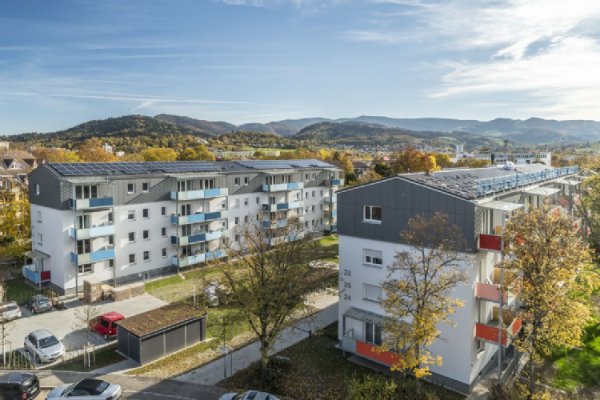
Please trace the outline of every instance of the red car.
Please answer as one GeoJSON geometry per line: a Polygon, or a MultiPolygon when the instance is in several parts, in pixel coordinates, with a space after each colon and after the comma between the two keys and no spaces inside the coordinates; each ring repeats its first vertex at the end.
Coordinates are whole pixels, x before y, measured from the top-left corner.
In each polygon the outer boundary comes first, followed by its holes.
{"type": "Polygon", "coordinates": [[[97,332],[103,336],[105,340],[109,340],[117,335],[117,327],[115,324],[116,322],[125,318],[122,314],[113,311],[100,315],[92,320],[90,324],[90,329],[97,332]]]}

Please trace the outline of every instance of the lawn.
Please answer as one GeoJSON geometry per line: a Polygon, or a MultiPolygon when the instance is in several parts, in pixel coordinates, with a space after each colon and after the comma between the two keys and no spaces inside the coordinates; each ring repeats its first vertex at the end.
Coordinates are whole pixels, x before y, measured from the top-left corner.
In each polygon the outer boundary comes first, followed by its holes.
{"type": "Polygon", "coordinates": [[[25,304],[29,297],[37,293],[41,293],[41,292],[33,288],[25,283],[24,279],[20,278],[16,278],[5,282],[6,291],[6,301],[16,301],[20,305],[25,304]]]}
{"type": "Polygon", "coordinates": [[[553,387],[572,392],[584,387],[588,390],[596,391],[600,392],[600,315],[597,314],[592,322],[586,328],[583,340],[584,346],[580,349],[563,349],[555,351],[552,358],[553,364],[553,375],[550,383],[553,387]]]}
{"type": "MultiPolygon", "coordinates": [[[[334,347],[337,343],[337,323],[335,323],[316,333],[310,338],[304,340],[278,354],[280,356],[288,357],[290,361],[286,367],[281,369],[283,372],[280,381],[276,384],[277,390],[270,387],[262,387],[258,379],[258,364],[254,364],[248,368],[237,373],[227,380],[227,387],[242,390],[250,388],[256,389],[271,390],[283,398],[297,399],[302,398],[332,400],[347,398],[347,384],[354,377],[363,378],[368,375],[382,377],[380,373],[346,360],[341,351],[334,347]]],[[[440,399],[464,399],[460,395],[427,385],[430,390],[437,390],[440,399]]],[[[225,382],[221,382],[220,386],[225,386],[225,382]]]]}
{"type": "Polygon", "coordinates": [[[80,356],[61,363],[52,367],[53,370],[74,371],[88,371],[100,368],[117,363],[125,359],[125,358],[116,352],[116,342],[115,345],[97,351],[95,357],[95,364],[90,368],[84,368],[83,361],[83,356],[80,356]]]}

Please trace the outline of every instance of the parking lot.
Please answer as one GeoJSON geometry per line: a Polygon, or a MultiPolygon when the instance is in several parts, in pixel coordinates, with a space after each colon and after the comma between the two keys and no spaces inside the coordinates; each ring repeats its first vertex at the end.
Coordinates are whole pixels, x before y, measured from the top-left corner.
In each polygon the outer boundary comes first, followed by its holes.
{"type": "MultiPolygon", "coordinates": [[[[32,315],[29,309],[21,307],[23,317],[7,324],[7,338],[10,342],[10,350],[22,349],[25,337],[31,332],[37,329],[48,329],[62,341],[67,351],[67,358],[77,352],[88,340],[88,330],[76,327],[81,323],[77,317],[77,310],[86,307],[80,302],[75,300],[66,304],[67,308],[63,310],[54,310],[38,314],[32,315]]],[[[111,311],[116,311],[123,314],[126,318],[165,305],[164,301],[148,294],[117,302],[102,302],[94,305],[100,314],[111,311]]],[[[89,336],[91,343],[99,345],[107,342],[99,334],[92,332],[89,336]]]]}

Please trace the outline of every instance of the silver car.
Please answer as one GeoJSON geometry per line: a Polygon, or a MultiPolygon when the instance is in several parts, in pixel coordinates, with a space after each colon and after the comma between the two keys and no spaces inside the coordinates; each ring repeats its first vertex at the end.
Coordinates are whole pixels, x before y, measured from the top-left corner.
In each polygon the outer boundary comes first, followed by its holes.
{"type": "Polygon", "coordinates": [[[241,393],[227,393],[221,396],[218,400],[279,400],[278,398],[268,393],[252,390],[241,393]]]}
{"type": "Polygon", "coordinates": [[[0,305],[0,321],[8,321],[19,318],[22,316],[21,310],[17,304],[15,301],[0,305]]]}
{"type": "Polygon", "coordinates": [[[65,352],[65,347],[51,332],[45,329],[41,329],[34,331],[27,335],[24,341],[24,349],[31,354],[37,363],[45,362],[52,362],[63,356],[65,352]]]}
{"type": "Polygon", "coordinates": [[[120,385],[111,383],[97,379],[85,379],[73,384],[61,384],[54,389],[47,395],[46,400],[57,400],[61,399],[80,400],[117,400],[121,395],[121,389],[120,385]]]}

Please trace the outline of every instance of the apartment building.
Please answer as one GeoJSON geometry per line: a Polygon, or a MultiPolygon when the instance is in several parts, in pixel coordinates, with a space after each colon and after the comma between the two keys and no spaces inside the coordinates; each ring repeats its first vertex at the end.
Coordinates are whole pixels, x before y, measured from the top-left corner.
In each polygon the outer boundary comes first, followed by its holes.
{"type": "Polygon", "coordinates": [[[529,165],[446,170],[430,174],[421,173],[403,174],[379,181],[342,190],[337,193],[340,270],[339,334],[340,346],[344,352],[383,365],[390,365],[394,357],[393,353],[378,353],[373,349],[381,343],[384,336],[383,323],[385,314],[380,301],[385,295],[381,286],[388,273],[385,267],[393,263],[396,252],[410,249],[401,240],[399,233],[406,229],[408,220],[419,214],[430,215],[437,211],[447,213],[450,221],[460,228],[466,244],[464,270],[469,274],[469,283],[458,286],[451,295],[465,302],[452,318],[457,327],[440,324],[441,336],[430,348],[433,354],[442,355],[443,365],[431,367],[431,380],[465,394],[469,393],[481,375],[501,364],[501,376],[506,377],[514,369],[516,357],[511,341],[521,328],[521,321],[517,318],[518,300],[514,293],[501,297],[498,289],[502,277],[499,269],[495,267],[501,259],[501,235],[505,223],[517,209],[541,206],[545,200],[557,204],[557,211],[568,212],[575,200],[578,183],[576,167],[554,168],[540,164],[529,165]],[[498,363],[499,347],[501,359],[498,363]]]}
{"type": "Polygon", "coordinates": [[[98,163],[44,164],[31,173],[29,180],[31,210],[32,244],[31,260],[22,269],[26,278],[37,284],[49,284],[61,293],[82,291],[82,279],[89,277],[115,285],[137,280],[142,280],[227,256],[227,246],[240,241],[234,227],[254,223],[269,231],[267,238],[273,244],[281,240],[278,228],[286,225],[287,218],[298,217],[306,234],[322,234],[336,224],[335,218],[324,212],[336,206],[330,204],[338,187],[343,184],[342,169],[317,160],[256,161],[98,163]]]}

